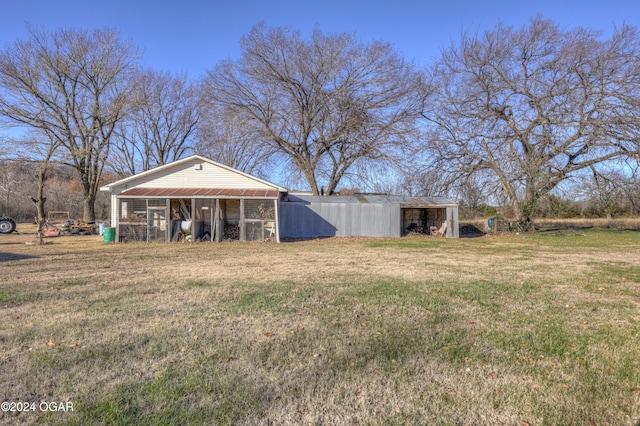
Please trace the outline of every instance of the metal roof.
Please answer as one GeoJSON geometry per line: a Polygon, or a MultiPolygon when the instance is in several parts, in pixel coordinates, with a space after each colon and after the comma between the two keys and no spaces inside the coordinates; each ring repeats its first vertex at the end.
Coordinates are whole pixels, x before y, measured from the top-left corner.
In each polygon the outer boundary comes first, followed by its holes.
{"type": "Polygon", "coordinates": [[[278,198],[280,192],[277,190],[255,189],[240,189],[218,188],[143,188],[137,187],[125,191],[119,194],[118,197],[156,198],[205,198],[209,197],[226,198],[278,198]]]}
{"type": "Polygon", "coordinates": [[[397,204],[404,208],[430,208],[454,206],[459,204],[455,201],[442,197],[418,197],[380,194],[360,194],[345,196],[336,195],[328,196],[298,195],[286,194],[281,198],[281,202],[319,203],[356,203],[379,204],[397,204]]]}

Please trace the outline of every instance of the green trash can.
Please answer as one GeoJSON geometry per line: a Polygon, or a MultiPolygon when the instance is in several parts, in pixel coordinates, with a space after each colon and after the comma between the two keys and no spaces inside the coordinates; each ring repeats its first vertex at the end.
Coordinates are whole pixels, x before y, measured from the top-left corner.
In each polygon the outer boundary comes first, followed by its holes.
{"type": "Polygon", "coordinates": [[[104,243],[111,243],[115,241],[115,233],[116,229],[112,227],[108,227],[110,228],[105,228],[103,232],[103,239],[104,243]]]}

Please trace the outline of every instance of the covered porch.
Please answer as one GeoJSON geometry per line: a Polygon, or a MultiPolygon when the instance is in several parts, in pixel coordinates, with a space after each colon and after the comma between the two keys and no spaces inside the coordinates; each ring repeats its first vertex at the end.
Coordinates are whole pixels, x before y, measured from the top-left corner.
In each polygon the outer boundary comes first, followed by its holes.
{"type": "Polygon", "coordinates": [[[243,241],[270,241],[279,242],[278,215],[277,217],[279,192],[275,190],[199,189],[180,188],[176,189],[144,188],[134,188],[123,192],[116,197],[118,217],[116,231],[116,241],[172,242],[191,241],[200,242],[243,241]]]}

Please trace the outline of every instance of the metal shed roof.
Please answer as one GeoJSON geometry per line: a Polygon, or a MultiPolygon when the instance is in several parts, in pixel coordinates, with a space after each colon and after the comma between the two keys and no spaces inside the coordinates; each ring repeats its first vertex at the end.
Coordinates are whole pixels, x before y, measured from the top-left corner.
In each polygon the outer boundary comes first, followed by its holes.
{"type": "Polygon", "coordinates": [[[419,197],[377,194],[360,194],[345,196],[334,195],[330,196],[319,196],[296,194],[285,194],[282,198],[281,202],[319,203],[378,204],[398,204],[402,208],[443,208],[451,206],[457,206],[458,202],[442,197],[419,197]]]}

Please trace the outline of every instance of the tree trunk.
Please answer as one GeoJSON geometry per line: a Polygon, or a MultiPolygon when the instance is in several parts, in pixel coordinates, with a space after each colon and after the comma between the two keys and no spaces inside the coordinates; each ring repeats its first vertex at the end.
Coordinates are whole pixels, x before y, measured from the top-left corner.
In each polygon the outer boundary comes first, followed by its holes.
{"type": "Polygon", "coordinates": [[[518,205],[517,218],[516,216],[518,230],[521,232],[531,232],[536,230],[533,223],[532,218],[535,212],[539,196],[533,191],[528,190],[524,202],[518,205]]]}
{"type": "Polygon", "coordinates": [[[95,222],[95,194],[88,194],[90,195],[85,195],[83,203],[83,221],[88,223],[95,222]]]}
{"type": "Polygon", "coordinates": [[[38,169],[38,183],[37,198],[31,198],[31,200],[34,204],[36,208],[37,226],[38,224],[37,232],[36,237],[37,235],[38,244],[40,245],[44,244],[43,235],[44,230],[46,222],[45,211],[44,207],[45,205],[46,199],[44,196],[44,183],[47,167],[46,163],[38,169]]]}
{"type": "Polygon", "coordinates": [[[316,178],[314,172],[309,165],[305,165],[304,163],[298,162],[299,166],[304,173],[306,179],[310,187],[312,194],[316,196],[321,195],[316,178]]]}

